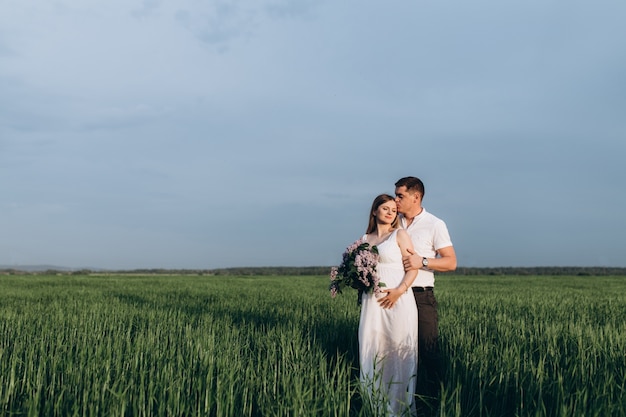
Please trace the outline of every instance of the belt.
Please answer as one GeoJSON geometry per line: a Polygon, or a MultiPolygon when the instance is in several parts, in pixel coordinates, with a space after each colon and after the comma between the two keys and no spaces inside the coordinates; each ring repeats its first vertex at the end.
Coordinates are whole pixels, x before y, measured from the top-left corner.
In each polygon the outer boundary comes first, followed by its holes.
{"type": "Polygon", "coordinates": [[[415,292],[420,292],[433,291],[434,287],[412,287],[412,290],[415,292]]]}

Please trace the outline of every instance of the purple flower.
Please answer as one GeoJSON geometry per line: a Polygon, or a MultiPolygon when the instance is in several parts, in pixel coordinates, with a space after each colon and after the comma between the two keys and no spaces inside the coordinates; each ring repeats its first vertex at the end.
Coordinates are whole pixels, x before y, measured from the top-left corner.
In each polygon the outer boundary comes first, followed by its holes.
{"type": "Polygon", "coordinates": [[[330,273],[330,284],[329,289],[333,298],[339,293],[342,293],[342,288],[349,287],[367,293],[371,291],[379,292],[384,283],[380,283],[376,268],[379,258],[377,246],[372,246],[360,239],[348,246],[342,256],[342,263],[337,267],[332,267],[330,273]]]}

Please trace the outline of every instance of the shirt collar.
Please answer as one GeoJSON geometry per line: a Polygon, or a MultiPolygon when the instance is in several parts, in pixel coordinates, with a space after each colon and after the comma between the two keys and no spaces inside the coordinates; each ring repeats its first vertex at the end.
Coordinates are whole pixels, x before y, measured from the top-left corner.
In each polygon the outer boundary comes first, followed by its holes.
{"type": "MultiPolygon", "coordinates": [[[[413,221],[409,227],[415,225],[418,221],[422,219],[426,213],[426,210],[423,206],[421,211],[418,215],[414,217],[413,221]]],[[[402,214],[400,214],[400,221],[404,229],[407,229],[405,216],[402,214]]]]}

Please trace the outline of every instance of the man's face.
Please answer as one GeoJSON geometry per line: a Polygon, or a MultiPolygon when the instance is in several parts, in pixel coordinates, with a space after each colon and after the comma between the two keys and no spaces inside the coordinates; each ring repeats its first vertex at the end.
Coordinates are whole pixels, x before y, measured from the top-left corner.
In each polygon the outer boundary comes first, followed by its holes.
{"type": "Polygon", "coordinates": [[[408,192],[406,186],[402,186],[400,187],[396,187],[395,190],[397,209],[398,212],[404,214],[410,211],[415,208],[419,205],[419,195],[416,191],[412,193],[408,192]]]}

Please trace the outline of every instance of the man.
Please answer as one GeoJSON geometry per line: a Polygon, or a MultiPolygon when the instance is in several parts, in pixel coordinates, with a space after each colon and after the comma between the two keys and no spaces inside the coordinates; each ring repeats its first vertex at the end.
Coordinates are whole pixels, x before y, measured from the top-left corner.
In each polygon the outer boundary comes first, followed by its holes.
{"type": "Polygon", "coordinates": [[[433,406],[438,394],[441,377],[441,367],[438,340],[438,323],[437,302],[433,291],[435,279],[434,272],[443,272],[456,270],[457,264],[456,254],[450,238],[446,224],[440,219],[425,210],[422,206],[422,201],[425,193],[424,184],[418,177],[405,177],[395,182],[395,191],[397,208],[403,228],[407,230],[412,240],[415,251],[413,255],[404,257],[403,262],[406,270],[418,270],[418,274],[412,285],[412,289],[418,309],[419,367],[420,372],[416,394],[433,406]]]}

